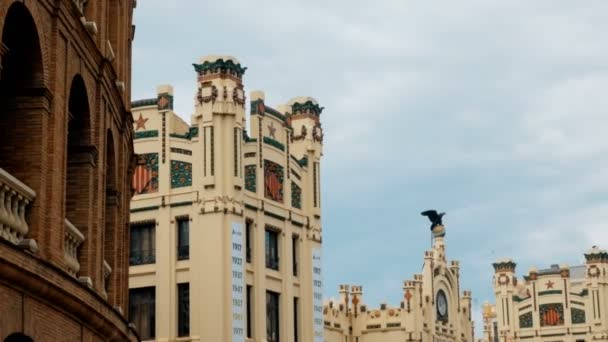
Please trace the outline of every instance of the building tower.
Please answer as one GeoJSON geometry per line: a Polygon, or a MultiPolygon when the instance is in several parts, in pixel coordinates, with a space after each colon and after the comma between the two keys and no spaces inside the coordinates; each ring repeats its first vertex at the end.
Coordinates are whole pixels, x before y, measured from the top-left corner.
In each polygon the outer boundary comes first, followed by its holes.
{"type": "Polygon", "coordinates": [[[445,342],[452,341],[469,342],[473,341],[473,325],[471,319],[471,291],[464,291],[460,295],[460,270],[458,261],[447,262],[445,243],[445,226],[436,224],[432,229],[433,239],[433,248],[425,252],[422,274],[415,274],[413,280],[403,281],[403,299],[398,307],[382,303],[379,308],[370,308],[363,303],[363,292],[361,286],[340,285],[339,294],[339,302],[335,303],[331,301],[324,306],[324,316],[325,338],[328,342],[406,341],[419,342],[445,342]]]}
{"type": "Polygon", "coordinates": [[[148,339],[169,340],[188,337],[195,341],[323,341],[321,258],[320,161],[322,154],[322,131],[319,119],[322,109],[313,98],[298,97],[275,109],[266,104],[264,92],[254,90],[250,96],[251,117],[248,131],[245,116],[246,99],[243,84],[245,69],[236,58],[228,56],[206,56],[194,65],[197,79],[194,112],[189,126],[172,111],[172,88],[159,86],[157,98],[134,102],[135,150],[146,162],[138,166],[131,220],[133,241],[131,255],[139,255],[153,249],[154,255],[132,260],[130,275],[132,295],[139,304],[134,320],[138,322],[148,339]],[[149,298],[154,298],[154,307],[149,306],[149,298]],[[293,126],[296,122],[298,126],[296,137],[293,126]]]}

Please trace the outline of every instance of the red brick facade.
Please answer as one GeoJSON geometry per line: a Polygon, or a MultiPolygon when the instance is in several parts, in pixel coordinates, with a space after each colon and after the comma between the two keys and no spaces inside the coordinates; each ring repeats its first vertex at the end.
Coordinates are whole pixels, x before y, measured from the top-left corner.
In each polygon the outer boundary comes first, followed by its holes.
{"type": "Polygon", "coordinates": [[[38,252],[29,251],[0,238],[0,342],[11,333],[22,332],[38,341],[133,341],[139,339],[128,325],[128,273],[130,181],[134,166],[130,104],[131,47],[134,31],[132,24],[134,0],[0,0],[0,167],[36,192],[35,199],[28,207],[25,217],[30,229],[24,238],[36,240],[38,252]],[[75,275],[69,273],[66,258],[66,219],[85,237],[77,252],[79,269],[75,275]],[[111,270],[104,275],[104,260],[111,270]],[[90,277],[92,287],[85,285],[90,277]]]}

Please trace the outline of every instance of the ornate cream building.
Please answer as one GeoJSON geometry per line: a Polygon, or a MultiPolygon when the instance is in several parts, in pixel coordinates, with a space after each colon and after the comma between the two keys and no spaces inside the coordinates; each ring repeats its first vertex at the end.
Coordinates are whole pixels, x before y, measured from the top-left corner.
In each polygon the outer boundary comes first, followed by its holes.
{"type": "Polygon", "coordinates": [[[323,308],[325,332],[325,341],[330,342],[422,341],[426,342],[435,341],[473,341],[473,323],[471,319],[471,291],[465,291],[460,295],[459,265],[458,261],[447,262],[444,242],[445,230],[444,226],[436,226],[433,231],[434,240],[432,249],[425,252],[422,274],[414,274],[414,280],[405,281],[403,287],[403,299],[399,306],[390,306],[383,304],[378,308],[369,308],[364,303],[362,286],[341,285],[339,291],[339,301],[326,303],[323,308]]]}
{"type": "Polygon", "coordinates": [[[515,341],[601,341],[608,341],[608,253],[595,247],[585,254],[586,265],[572,267],[553,265],[550,269],[539,270],[532,268],[521,282],[515,275],[516,264],[510,259],[501,260],[493,264],[495,270],[494,285],[497,305],[494,309],[486,304],[486,310],[490,313],[494,311],[496,315],[487,315],[484,334],[486,340],[515,341]],[[495,333],[492,328],[494,319],[497,327],[495,333]]]}
{"type": "Polygon", "coordinates": [[[250,94],[250,130],[247,130],[245,110],[246,99],[242,81],[245,68],[233,57],[207,56],[194,66],[197,78],[194,113],[189,126],[174,113],[172,87],[159,86],[157,98],[133,102],[135,150],[139,158],[133,181],[136,194],[131,203],[130,318],[137,328],[143,340],[178,341],[322,341],[321,248],[320,164],[323,136],[320,121],[322,109],[313,98],[298,97],[275,109],[266,105],[263,92],[255,91],[250,94]]]}

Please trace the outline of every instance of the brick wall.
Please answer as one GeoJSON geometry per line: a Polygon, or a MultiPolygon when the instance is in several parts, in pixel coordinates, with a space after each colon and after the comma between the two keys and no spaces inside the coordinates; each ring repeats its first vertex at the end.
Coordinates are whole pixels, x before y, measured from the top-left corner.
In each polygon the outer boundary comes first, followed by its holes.
{"type": "MultiPolygon", "coordinates": [[[[127,314],[128,232],[128,218],[131,189],[129,179],[133,161],[132,120],[130,113],[130,89],[121,90],[117,82],[130,86],[130,72],[133,1],[100,0],[88,1],[83,13],[88,21],[95,21],[98,31],[96,35],[89,32],[79,19],[82,15],[73,0],[44,0],[34,1],[0,0],[0,38],[7,49],[0,48],[1,75],[0,84],[0,165],[35,191],[37,196],[28,213],[29,233],[27,237],[35,239],[39,247],[38,253],[31,255],[23,251],[19,257],[43,260],[53,267],[53,272],[68,269],[64,259],[64,219],[68,218],[86,238],[79,252],[80,270],[77,276],[92,278],[94,299],[105,302],[106,285],[103,276],[103,260],[107,260],[112,268],[107,303],[98,303],[100,316],[113,314],[100,309],[107,305],[120,308],[127,314]],[[115,58],[111,58],[106,44],[110,39],[115,58]],[[108,158],[115,160],[112,171],[108,171],[108,158]],[[110,138],[113,152],[107,153],[110,138]]],[[[40,280],[30,273],[18,291],[0,285],[0,338],[12,331],[28,330],[38,341],[85,340],[96,341],[101,334],[81,328],[79,316],[67,310],[61,313],[62,297],[42,299],[34,290],[40,280]],[[33,325],[33,319],[41,321],[33,325]]],[[[44,278],[60,288],[65,277],[44,278]]],[[[0,254],[0,267],[9,266],[6,255],[0,254]]],[[[0,284],[8,275],[0,273],[0,284]]]]}

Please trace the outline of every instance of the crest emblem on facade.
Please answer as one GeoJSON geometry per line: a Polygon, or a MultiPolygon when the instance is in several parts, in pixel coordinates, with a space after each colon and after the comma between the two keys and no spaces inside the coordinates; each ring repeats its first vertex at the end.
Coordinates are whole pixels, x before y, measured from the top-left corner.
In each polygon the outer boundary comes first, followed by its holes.
{"type": "Polygon", "coordinates": [[[278,202],[283,202],[283,181],[284,175],[282,166],[276,163],[264,159],[264,175],[265,193],[265,197],[278,202]]]}
{"type": "Polygon", "coordinates": [[[143,154],[139,156],[142,163],[135,168],[132,181],[132,186],[136,194],[153,193],[158,191],[158,153],[150,153],[148,154],[143,154]]]}

